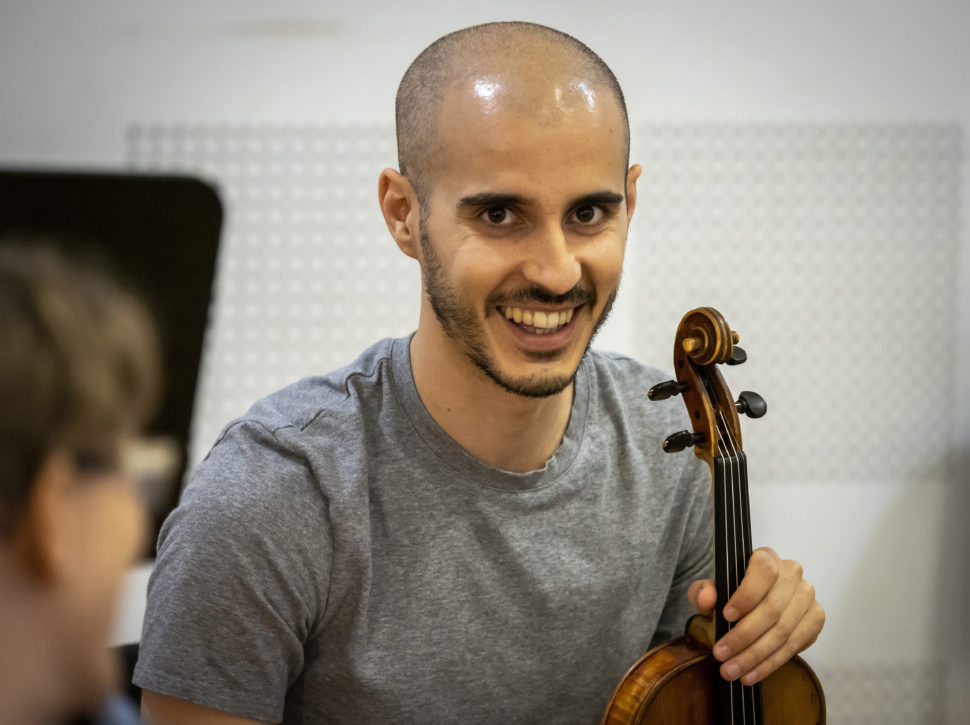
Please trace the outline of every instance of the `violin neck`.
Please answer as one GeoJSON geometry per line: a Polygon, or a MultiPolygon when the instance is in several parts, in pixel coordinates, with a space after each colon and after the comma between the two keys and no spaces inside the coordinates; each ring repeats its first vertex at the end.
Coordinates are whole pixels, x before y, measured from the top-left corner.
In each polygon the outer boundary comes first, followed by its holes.
{"type": "MultiPolygon", "coordinates": [[[[713,472],[715,531],[715,577],[717,592],[717,604],[715,614],[715,630],[717,640],[727,634],[732,625],[723,618],[723,607],[739,586],[752,552],[746,459],[742,450],[713,459],[713,472]]],[[[762,705],[760,684],[745,687],[738,682],[727,682],[717,675],[717,707],[720,714],[719,722],[752,725],[763,725],[762,705]]]]}
{"type": "Polygon", "coordinates": [[[729,456],[715,458],[713,482],[714,492],[715,540],[714,544],[715,562],[715,578],[718,597],[716,617],[716,635],[718,639],[728,633],[728,624],[722,616],[723,607],[739,586],[752,552],[746,459],[743,451],[729,456]]]}

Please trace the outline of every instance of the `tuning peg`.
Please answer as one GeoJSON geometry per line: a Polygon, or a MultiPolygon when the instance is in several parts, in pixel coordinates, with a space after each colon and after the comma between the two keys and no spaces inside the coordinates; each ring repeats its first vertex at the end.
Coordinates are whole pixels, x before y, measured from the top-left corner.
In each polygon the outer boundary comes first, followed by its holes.
{"type": "Polygon", "coordinates": [[[652,401],[658,401],[666,399],[686,391],[690,387],[687,383],[674,380],[669,380],[658,384],[650,388],[647,393],[647,397],[652,401]]]}
{"type": "Polygon", "coordinates": [[[743,364],[747,359],[746,352],[741,348],[735,345],[732,354],[731,358],[726,361],[726,365],[736,365],[743,364]]]}
{"type": "Polygon", "coordinates": [[[742,391],[736,404],[738,412],[746,415],[751,418],[759,418],[765,415],[767,409],[767,405],[764,399],[757,393],[750,391],[742,391]]]}
{"type": "Polygon", "coordinates": [[[682,451],[686,448],[699,444],[705,440],[705,435],[702,433],[693,433],[687,430],[683,430],[670,435],[666,438],[662,445],[664,452],[670,453],[682,451]]]}

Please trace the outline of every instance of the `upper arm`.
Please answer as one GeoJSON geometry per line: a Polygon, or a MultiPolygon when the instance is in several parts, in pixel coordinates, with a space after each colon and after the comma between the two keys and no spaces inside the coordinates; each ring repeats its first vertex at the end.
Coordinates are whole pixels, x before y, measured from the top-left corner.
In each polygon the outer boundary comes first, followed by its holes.
{"type": "Polygon", "coordinates": [[[236,716],[228,713],[147,690],[143,690],[141,700],[141,715],[148,725],[261,725],[261,721],[252,720],[236,716]]]}
{"type": "Polygon", "coordinates": [[[143,688],[264,722],[282,720],[287,693],[305,666],[305,645],[317,626],[326,600],[331,550],[327,505],[302,459],[276,444],[270,433],[255,425],[237,426],[198,468],[179,505],[164,525],[155,567],[149,586],[144,626],[134,681],[143,688]]]}

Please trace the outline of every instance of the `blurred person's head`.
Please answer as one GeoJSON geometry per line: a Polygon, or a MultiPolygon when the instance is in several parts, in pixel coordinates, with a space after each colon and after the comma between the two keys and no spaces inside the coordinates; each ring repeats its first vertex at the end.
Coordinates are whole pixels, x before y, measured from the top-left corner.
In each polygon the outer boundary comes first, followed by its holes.
{"type": "Polygon", "coordinates": [[[124,572],[140,552],[145,534],[145,517],[133,483],[123,467],[124,448],[154,407],[158,387],[157,346],[150,318],[136,301],[94,268],[67,261],[54,247],[0,242],[0,643],[0,722],[41,722],[96,704],[116,681],[116,665],[107,647],[124,572]]]}

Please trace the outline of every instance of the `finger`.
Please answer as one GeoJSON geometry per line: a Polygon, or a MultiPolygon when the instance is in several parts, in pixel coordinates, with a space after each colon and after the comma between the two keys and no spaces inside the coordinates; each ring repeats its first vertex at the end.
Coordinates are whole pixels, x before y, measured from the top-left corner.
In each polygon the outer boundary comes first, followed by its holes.
{"type": "Polygon", "coordinates": [[[739,653],[751,645],[771,629],[782,624],[787,614],[790,625],[785,634],[789,633],[814,598],[814,590],[808,582],[801,578],[800,566],[795,562],[790,562],[789,571],[778,578],[773,586],[755,608],[734,624],[729,631],[718,643],[714,651],[716,657],[722,661],[735,654],[739,653]],[[793,601],[799,596],[798,601],[793,601]]]}
{"type": "Polygon", "coordinates": [[[806,614],[806,617],[810,617],[814,627],[814,632],[796,651],[801,652],[814,644],[822,630],[826,619],[826,614],[824,608],[816,601],[810,606],[810,612],[806,614]]]}
{"type": "Polygon", "coordinates": [[[796,654],[812,644],[817,637],[824,619],[824,612],[819,604],[814,603],[807,616],[801,620],[789,639],[766,658],[741,676],[741,682],[746,685],[751,685],[763,680],[785,664],[796,654]]]}
{"type": "MultiPolygon", "coordinates": [[[[791,601],[776,623],[745,648],[737,650],[738,654],[725,661],[721,668],[722,675],[727,679],[736,679],[741,677],[744,683],[746,674],[756,670],[760,679],[775,669],[782,662],[811,644],[817,636],[824,618],[824,612],[814,599],[814,589],[810,583],[804,581],[799,584],[799,592],[791,601]],[[778,652],[788,653],[786,657],[769,670],[764,669],[763,663],[776,656],[778,652]]],[[[723,654],[722,644],[718,643],[715,648],[715,655],[723,654]]],[[[729,638],[726,634],[722,642],[729,638]]]]}
{"type": "Polygon", "coordinates": [[[702,614],[710,614],[713,610],[716,604],[717,595],[715,585],[712,580],[697,580],[690,585],[688,589],[687,596],[689,603],[702,614]]]}
{"type": "Polygon", "coordinates": [[[725,605],[723,612],[725,619],[730,622],[736,621],[743,617],[762,601],[782,574],[782,562],[776,552],[769,547],[761,547],[753,552],[749,560],[747,569],[738,588],[725,605]]]}

